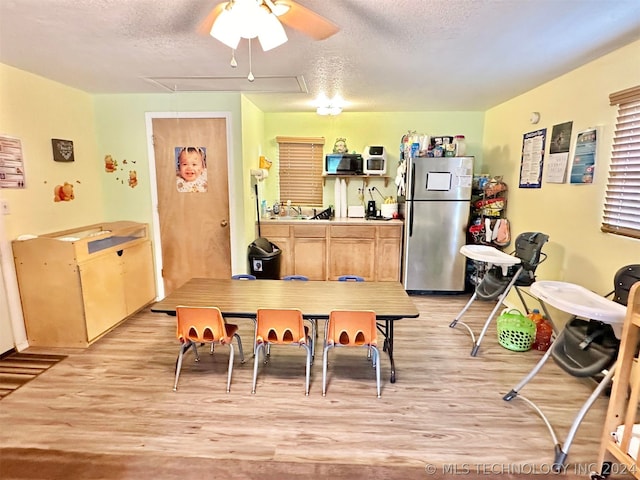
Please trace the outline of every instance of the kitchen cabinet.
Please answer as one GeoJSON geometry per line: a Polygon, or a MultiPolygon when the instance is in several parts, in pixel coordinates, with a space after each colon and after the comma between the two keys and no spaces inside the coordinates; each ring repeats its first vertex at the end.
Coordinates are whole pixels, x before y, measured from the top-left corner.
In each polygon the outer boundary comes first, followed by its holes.
{"type": "Polygon", "coordinates": [[[151,244],[147,225],[135,222],[119,221],[92,225],[13,241],[12,246],[27,336],[30,346],[61,347],[86,347],[131,315],[155,299],[156,294],[151,244]]]}
{"type": "Polygon", "coordinates": [[[376,226],[357,226],[339,225],[329,227],[330,249],[329,273],[328,279],[335,280],[342,275],[356,275],[370,281],[375,279],[376,226]]]}
{"type": "Polygon", "coordinates": [[[400,281],[402,229],[403,225],[401,221],[375,222],[359,219],[344,219],[328,221],[310,220],[277,221],[261,224],[261,234],[282,249],[281,276],[296,274],[304,275],[313,280],[336,280],[339,276],[347,274],[360,276],[370,281],[400,281]]]}
{"type": "Polygon", "coordinates": [[[377,227],[375,262],[376,260],[375,274],[376,272],[375,281],[400,281],[401,259],[402,233],[402,227],[381,225],[377,227]]]}
{"type": "Polygon", "coordinates": [[[327,249],[326,226],[320,225],[299,224],[292,226],[292,230],[294,250],[294,274],[307,276],[311,280],[326,280],[327,249]]]}

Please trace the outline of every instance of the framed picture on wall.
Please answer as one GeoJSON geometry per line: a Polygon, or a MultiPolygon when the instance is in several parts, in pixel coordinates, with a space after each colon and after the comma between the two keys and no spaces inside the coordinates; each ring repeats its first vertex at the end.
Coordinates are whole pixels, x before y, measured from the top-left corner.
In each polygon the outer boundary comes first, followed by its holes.
{"type": "Polygon", "coordinates": [[[56,139],[51,139],[52,143],[53,157],[54,161],[61,162],[72,162],[75,160],[74,155],[73,141],[68,140],[56,139]]]}

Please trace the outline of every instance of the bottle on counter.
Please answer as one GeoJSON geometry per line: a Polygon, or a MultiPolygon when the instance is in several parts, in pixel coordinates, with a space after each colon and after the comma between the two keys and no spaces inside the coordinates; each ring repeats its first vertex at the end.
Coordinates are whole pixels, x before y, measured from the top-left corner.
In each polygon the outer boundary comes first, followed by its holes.
{"type": "Polygon", "coordinates": [[[460,157],[465,155],[466,153],[466,149],[465,136],[463,135],[456,135],[454,138],[453,143],[455,146],[455,156],[460,157]]]}

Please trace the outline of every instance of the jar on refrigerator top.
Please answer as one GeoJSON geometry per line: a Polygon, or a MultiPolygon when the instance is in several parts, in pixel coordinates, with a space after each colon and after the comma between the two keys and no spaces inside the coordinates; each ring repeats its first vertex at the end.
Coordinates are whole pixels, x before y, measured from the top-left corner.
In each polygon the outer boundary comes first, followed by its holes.
{"type": "Polygon", "coordinates": [[[465,137],[464,135],[456,135],[454,138],[453,143],[455,146],[455,155],[459,157],[464,156],[466,152],[466,148],[465,137]]]}

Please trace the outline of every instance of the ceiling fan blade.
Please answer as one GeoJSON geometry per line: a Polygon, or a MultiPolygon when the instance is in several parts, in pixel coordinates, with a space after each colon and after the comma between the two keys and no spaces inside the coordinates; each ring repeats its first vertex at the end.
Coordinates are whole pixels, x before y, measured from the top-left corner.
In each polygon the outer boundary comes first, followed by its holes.
{"type": "Polygon", "coordinates": [[[339,27],[324,17],[301,5],[291,0],[285,0],[285,3],[290,4],[290,9],[278,18],[282,23],[307,35],[316,40],[323,40],[337,33],[340,29],[339,27]]]}
{"type": "Polygon", "coordinates": [[[209,35],[212,27],[215,20],[226,6],[228,2],[223,2],[218,4],[214,7],[203,21],[198,25],[197,32],[201,35],[209,35]]]}

